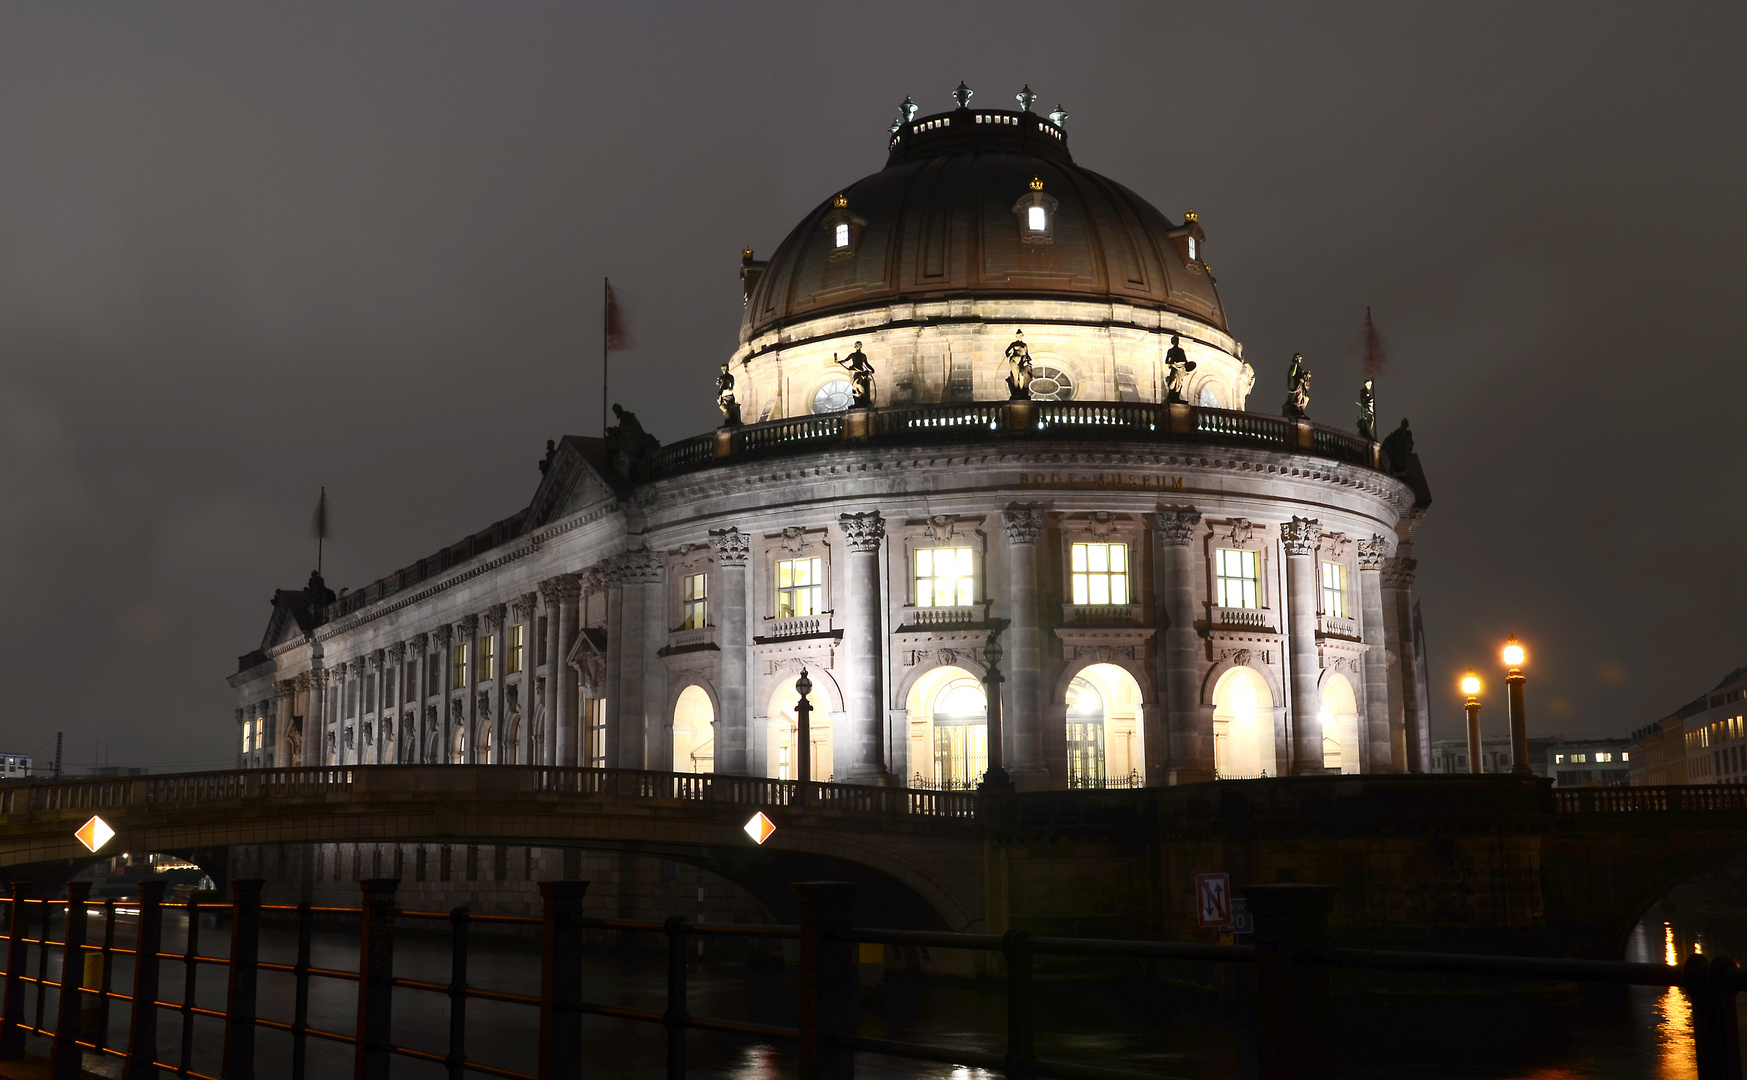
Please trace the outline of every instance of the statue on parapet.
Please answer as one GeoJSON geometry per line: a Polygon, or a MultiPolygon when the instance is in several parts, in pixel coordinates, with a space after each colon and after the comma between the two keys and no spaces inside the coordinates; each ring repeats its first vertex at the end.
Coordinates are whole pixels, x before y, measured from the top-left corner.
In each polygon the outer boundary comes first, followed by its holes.
{"type": "Polygon", "coordinates": [[[1188,359],[1180,344],[1179,334],[1172,333],[1171,346],[1166,355],[1166,403],[1188,403],[1183,391],[1187,381],[1186,376],[1196,370],[1196,362],[1188,359]]]}
{"type": "Polygon", "coordinates": [[[1409,420],[1404,417],[1401,421],[1399,427],[1382,441],[1382,451],[1391,472],[1399,474],[1405,472],[1414,453],[1414,438],[1409,426],[1409,420]]]}
{"type": "Polygon", "coordinates": [[[1289,391],[1283,409],[1283,415],[1290,419],[1304,419],[1307,415],[1311,374],[1305,367],[1302,355],[1295,352],[1288,375],[1288,383],[1289,391]]]}
{"type": "Polygon", "coordinates": [[[652,474],[655,457],[660,448],[660,441],[644,430],[634,414],[615,402],[611,408],[619,423],[607,428],[604,439],[610,461],[615,469],[624,477],[635,482],[647,480],[652,474]]]}
{"type": "Polygon", "coordinates": [[[740,406],[735,397],[735,378],[728,363],[722,363],[716,382],[718,391],[717,403],[724,420],[724,426],[736,427],[741,425],[740,406]]]}
{"type": "Polygon", "coordinates": [[[1010,372],[1006,379],[1010,394],[1010,400],[1029,400],[1032,377],[1032,359],[1023,337],[1023,329],[1016,329],[1016,339],[1004,351],[1010,366],[1010,372]]]}
{"type": "Polygon", "coordinates": [[[862,351],[862,342],[856,341],[852,352],[848,356],[840,358],[833,352],[833,360],[849,372],[853,397],[851,408],[868,408],[874,405],[874,396],[873,369],[871,363],[862,351]]]}
{"type": "Polygon", "coordinates": [[[1367,441],[1376,441],[1376,415],[1374,397],[1374,379],[1365,379],[1361,386],[1358,404],[1357,430],[1359,435],[1367,441]]]}

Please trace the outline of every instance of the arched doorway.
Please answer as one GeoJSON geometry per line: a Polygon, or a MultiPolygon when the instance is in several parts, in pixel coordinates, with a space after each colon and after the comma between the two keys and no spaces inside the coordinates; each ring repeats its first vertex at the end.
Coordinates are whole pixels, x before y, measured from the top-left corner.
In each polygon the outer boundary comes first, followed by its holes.
{"type": "Polygon", "coordinates": [[[1144,754],[1139,720],[1141,689],[1131,674],[1117,664],[1099,663],[1084,668],[1072,679],[1066,694],[1067,785],[1071,788],[1139,787],[1144,754]]]}
{"type": "Polygon", "coordinates": [[[478,764],[493,764],[492,753],[494,744],[493,733],[493,724],[489,715],[484,715],[479,722],[479,737],[476,751],[478,764]]]}
{"type": "Polygon", "coordinates": [[[682,690],[674,706],[673,723],[673,771],[683,773],[713,773],[714,709],[708,693],[700,686],[693,684],[682,690]]]}
{"type": "Polygon", "coordinates": [[[1358,713],[1355,694],[1349,680],[1343,674],[1331,672],[1325,678],[1321,692],[1321,716],[1324,750],[1324,765],[1327,770],[1350,774],[1361,772],[1358,713]]]}
{"type": "Polygon", "coordinates": [[[1245,666],[1235,666],[1224,673],[1217,682],[1213,695],[1214,709],[1215,769],[1221,779],[1257,777],[1274,773],[1273,699],[1267,683],[1257,672],[1245,666]]]}
{"type": "Polygon", "coordinates": [[[450,750],[450,762],[454,764],[466,764],[467,741],[465,724],[457,724],[453,733],[450,750]]]}
{"type": "MultiPolygon", "coordinates": [[[[769,728],[767,742],[768,755],[766,775],[780,779],[796,779],[799,759],[796,737],[797,721],[795,706],[799,696],[795,677],[778,685],[771,698],[768,707],[769,728]]],[[[813,707],[809,721],[811,752],[810,779],[816,782],[828,782],[834,774],[829,701],[819,679],[815,678],[809,700],[813,707]]]]}
{"type": "Polygon", "coordinates": [[[987,769],[987,703],[984,689],[975,674],[952,665],[925,672],[912,686],[906,700],[910,731],[910,759],[914,766],[913,785],[948,789],[971,788],[980,782],[987,769]]]}

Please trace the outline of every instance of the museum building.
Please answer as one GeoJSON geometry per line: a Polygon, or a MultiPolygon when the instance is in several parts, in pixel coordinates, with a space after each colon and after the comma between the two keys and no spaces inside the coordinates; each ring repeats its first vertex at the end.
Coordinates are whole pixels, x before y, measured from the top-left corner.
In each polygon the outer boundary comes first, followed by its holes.
{"type": "Polygon", "coordinates": [[[1073,162],[1063,112],[973,108],[962,84],[953,110],[921,117],[909,102],[891,130],[885,167],[827,197],[762,261],[743,251],[741,341],[718,377],[721,429],[662,446],[625,411],[604,439],[568,436],[551,444],[525,510],[366,586],[336,596],[315,574],[304,588],[278,591],[264,638],[232,677],[244,766],[422,763],[536,764],[796,778],[798,678],[811,680],[811,779],[927,787],[976,785],[991,762],[989,688],[999,688],[999,759],[1019,789],[1156,785],[1285,774],[1426,771],[1431,763],[1423,638],[1414,589],[1413,537],[1430,499],[1405,423],[1384,443],[1362,412],[1358,432],[1310,423],[1297,375],[1283,415],[1245,410],[1256,376],[1229,328],[1195,213],[1172,220],[1128,189],[1073,162]]]}

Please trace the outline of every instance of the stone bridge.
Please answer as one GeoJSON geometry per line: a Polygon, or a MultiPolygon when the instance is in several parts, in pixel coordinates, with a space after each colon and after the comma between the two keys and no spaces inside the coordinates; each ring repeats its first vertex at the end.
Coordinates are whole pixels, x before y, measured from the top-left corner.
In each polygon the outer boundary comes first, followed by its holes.
{"type": "Polygon", "coordinates": [[[1554,790],[1548,781],[1500,776],[1328,776],[1214,782],[1176,787],[999,795],[813,784],[750,777],[538,767],[444,765],[247,770],[115,780],[25,782],[0,787],[0,873],[49,881],[93,860],[72,833],[95,813],[118,833],[101,854],[150,851],[187,854],[222,871],[223,850],[236,846],[329,843],[478,843],[632,852],[702,866],[748,888],[780,920],[790,920],[789,883],[828,877],[862,884],[867,923],[997,932],[1014,925],[1091,936],[1205,939],[1195,917],[1195,874],[1224,870],[1236,887],[1289,880],[1338,886],[1331,928],[1346,943],[1617,956],[1642,913],[1670,887],[1747,850],[1747,786],[1554,790]],[[778,826],[762,847],[742,830],[756,810],[778,826]]]}

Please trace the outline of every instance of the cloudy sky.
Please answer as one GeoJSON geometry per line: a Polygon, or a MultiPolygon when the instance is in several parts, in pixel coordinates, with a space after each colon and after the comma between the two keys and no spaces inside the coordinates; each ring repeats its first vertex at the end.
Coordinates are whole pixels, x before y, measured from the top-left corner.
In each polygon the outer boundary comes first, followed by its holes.
{"type": "Polygon", "coordinates": [[[328,580],[356,587],[516,510],[530,497],[547,437],[599,433],[599,282],[610,273],[625,297],[637,348],[619,358],[614,394],[670,442],[713,426],[711,375],[736,341],[739,249],[767,253],[810,206],[883,163],[886,126],[906,93],[933,112],[961,78],[997,107],[1026,83],[1065,108],[1077,161],[1123,182],[1171,214],[1199,210],[1232,325],[1261,376],[1251,406],[1277,411],[1289,354],[1302,350],[1317,376],[1312,417],[1347,425],[1367,304],[1393,348],[1377,397],[1386,422],[1410,416],[1436,499],[1422,535],[1420,588],[1432,657],[1435,728],[1456,732],[1455,678],[1468,663],[1495,670],[1497,643],[1514,631],[1532,648],[1531,717],[1535,733],[1623,733],[1668,712],[1747,660],[1741,295],[1747,282],[1747,102],[1739,53],[1747,12],[1740,3],[1419,5],[1098,3],[666,4],[5,5],[0,15],[0,662],[5,664],[0,750],[48,756],[65,730],[69,769],[101,759],[168,770],[230,761],[235,658],[258,644],[273,588],[299,586],[312,568],[311,509],[322,484],[333,503],[328,580]]]}

